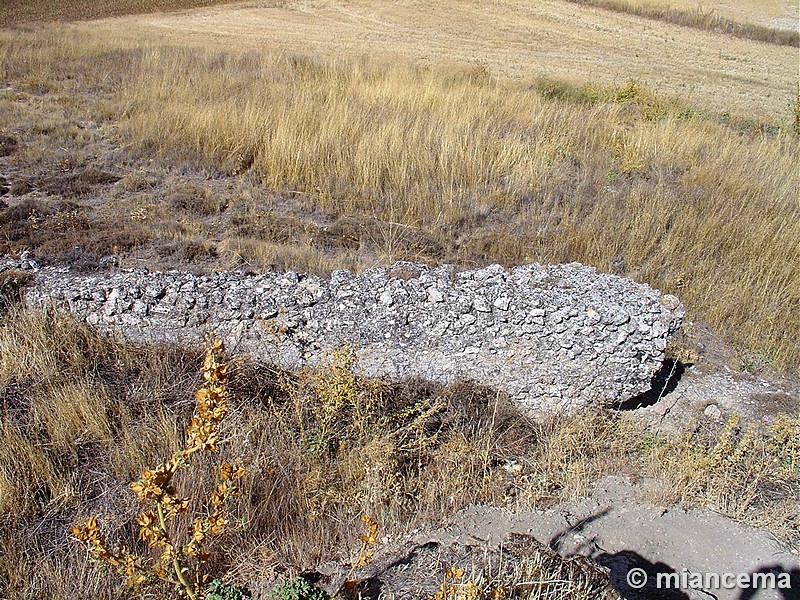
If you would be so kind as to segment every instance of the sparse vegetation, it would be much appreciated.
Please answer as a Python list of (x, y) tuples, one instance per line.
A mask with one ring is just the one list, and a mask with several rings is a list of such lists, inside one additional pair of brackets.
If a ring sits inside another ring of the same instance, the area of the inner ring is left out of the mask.
[(783, 415), (759, 424), (753, 422), (741, 427), (739, 416), (733, 414), (721, 430), (690, 427), (680, 438), (662, 438), (647, 450), (668, 484), (663, 487), (661, 501), (674, 501), (711, 506), (739, 519), (755, 521), (769, 517), (760, 513), (765, 507), (760, 501), (764, 482), (769, 480), (775, 489), (788, 489), (797, 484), (800, 475), (799, 464), (800, 416)]
[[(64, 26), (24, 26), (0, 32), (0, 194), (0, 251), (90, 271), (114, 264), (203, 269), (236, 267), (310, 270), (355, 269), (407, 259), (466, 265), (580, 261), (674, 292), (687, 304), (690, 319), (709, 324), (737, 348), (743, 370), (800, 372), (800, 204), (800, 96), (778, 100), (782, 112), (729, 110), (671, 96), (636, 79), (592, 84), (549, 78), (501, 82), (487, 66), (419, 65), (234, 48), (217, 51)], [(800, 416), (784, 414), (757, 424), (694, 422), (678, 437), (647, 430), (623, 412), (604, 412), (534, 420), (493, 391), (470, 384), (393, 383), (364, 379), (353, 371), (353, 348), (339, 348), (325, 366), (291, 373), (231, 356), (232, 381), (216, 380), (221, 363), (193, 348), (141, 346), (103, 334), (54, 311), (36, 312), (16, 306), (29, 275), (5, 270), (0, 277), (0, 591), (3, 598), (173, 598), (176, 585), (190, 597), (224, 600), (246, 599), (248, 581), (263, 581), (275, 600), (324, 600), (326, 593), (300, 574), (330, 559), (348, 566), (341, 593), (347, 599), (361, 592), (358, 569), (372, 562), (382, 537), (425, 526), (472, 504), (545, 507), (586, 496), (592, 482), (609, 473), (659, 479), (646, 500), (704, 506), (770, 530), (799, 547)], [(597, 598), (608, 591), (606, 575), (541, 548), (527, 554), (507, 579), (484, 583), (455, 565), (445, 574), (435, 600)], [(0, 26), (44, 18), (76, 19), (222, 3), (211, 0), (121, 0), (105, 3), (36, 1), (4, 6)], [(605, 0), (571, 0), (739, 37), (798, 46), (798, 34), (740, 24), (712, 14)], [(86, 555), (66, 532), (89, 515), (91, 520), (73, 530), (94, 555), (137, 579), (153, 546), (161, 552), (150, 591), (123, 589), (114, 569), (87, 568)], [(226, 418), (193, 420), (195, 373), (205, 367), (212, 386), (223, 386)], [(218, 446), (224, 468), (222, 484), (204, 447)], [(138, 495), (156, 505), (143, 513), (128, 489), (132, 479)], [(216, 490), (209, 511), (198, 504), (205, 490)], [(695, 347), (680, 350), (694, 362), (699, 358)], [(228, 493), (235, 473), (239, 494)]]
[[(298, 573), (328, 559), (369, 563), (379, 527), (388, 535), (428, 523), (476, 502), (511, 506), (544, 506), (586, 494), (589, 482), (606, 473), (671, 477), (665, 501), (705, 504), (749, 522), (765, 524), (794, 543), (798, 484), (797, 419), (785, 416), (761, 429), (739, 431), (735, 422), (721, 432), (691, 431), (680, 441), (645, 433), (625, 414), (606, 413), (533, 421), (492, 392), (469, 386), (395, 385), (358, 378), (347, 369), (346, 352), (319, 369), (284, 375), (265, 367), (234, 361), (229, 415), (219, 424), (219, 459), (248, 465), (237, 496), (229, 500), (231, 518), (226, 533), (209, 539), (207, 572), (225, 573), (229, 585), (241, 585), (256, 578), (289, 581)], [(5, 318), (0, 329), (0, 511), (5, 533), (0, 539), (0, 580), (7, 596), (18, 598), (129, 597), (114, 572), (83, 568), (84, 555), (64, 531), (82, 515), (101, 515), (109, 545), (125, 544), (132, 552), (147, 553), (135, 520), (140, 511), (127, 487), (143, 464), (152, 464), (182, 445), (181, 426), (191, 419), (195, 373), (201, 365), (201, 354), (170, 347), (152, 349), (110, 339), (55, 313), (20, 313)], [(180, 469), (180, 486), (191, 499), (216, 486), (213, 465), (195, 453), (196, 469)], [(377, 521), (358, 522), (363, 514), (379, 515)], [(28, 535), (32, 522), (43, 535)], [(357, 531), (368, 526), (359, 543)]]
[(609, 585), (608, 576), (591, 561), (578, 556), (566, 561), (557, 554), (545, 546), (532, 544), (530, 540), (523, 538), (516, 541), (513, 535), (510, 541), (511, 551), (520, 551), (524, 558), (517, 567), (509, 583), (511, 587), (498, 597), (488, 596), (493, 600), (500, 600), (504, 597), (517, 598), (524, 600), (548, 600), (557, 598), (567, 600), (620, 600), (620, 594)]

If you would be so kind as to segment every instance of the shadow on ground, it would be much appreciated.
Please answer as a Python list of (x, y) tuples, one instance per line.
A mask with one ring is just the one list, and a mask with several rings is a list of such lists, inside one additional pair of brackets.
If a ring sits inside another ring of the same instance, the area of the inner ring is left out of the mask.
[(661, 400), (662, 398), (676, 389), (687, 367), (693, 366), (690, 364), (685, 364), (677, 360), (668, 359), (663, 362), (662, 366), (654, 375), (651, 381), (651, 389), (643, 393), (629, 399), (619, 404), (619, 410), (635, 410), (640, 408), (652, 406)]
[[(610, 584), (624, 600), (689, 600), (698, 596), (689, 596), (686, 592), (693, 591), (711, 598), (717, 598), (721, 585), (704, 586), (702, 581), (691, 578), (694, 573), (684, 570), (679, 572), (667, 563), (650, 561), (635, 551), (626, 549), (612, 553), (601, 547), (595, 537), (590, 537), (569, 553), (578, 556), (588, 555), (598, 565), (607, 569)], [(800, 600), (800, 568), (776, 564), (762, 566), (750, 572), (749, 580), (754, 586), (739, 590), (735, 600), (757, 600), (762, 598), (780, 600)], [(567, 529), (552, 537), (548, 544), (551, 550), (562, 553), (568, 536), (582, 535), (582, 531), (590, 524), (606, 516), (611, 509), (607, 508), (578, 521)], [(736, 591), (732, 590), (726, 597), (732, 598)]]

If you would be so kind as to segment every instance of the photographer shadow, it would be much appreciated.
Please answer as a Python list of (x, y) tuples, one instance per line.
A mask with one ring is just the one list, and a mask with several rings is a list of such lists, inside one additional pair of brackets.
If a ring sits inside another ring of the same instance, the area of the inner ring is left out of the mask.
[[(667, 564), (661, 562), (655, 563), (649, 561), (637, 553), (629, 550), (624, 550), (612, 554), (604, 553), (592, 557), (598, 564), (609, 569), (609, 579), (612, 586), (625, 600), (689, 600), (689, 596), (678, 588), (679, 584), (670, 586), (668, 582), (679, 581), (679, 574)], [(642, 575), (637, 578), (633, 574)]]
[[(776, 564), (769, 566), (765, 566), (753, 572), (753, 574), (772, 575), (780, 582), (782, 575), (784, 579), (788, 579), (789, 587), (783, 587), (779, 585), (775, 586), (775, 597), (784, 600), (800, 600), (800, 568), (792, 568), (788, 570), (781, 565)], [(759, 593), (762, 588), (756, 588), (742, 589), (737, 600), (749, 600), (756, 599), (761, 597)]]
[[(690, 600), (690, 597), (679, 589), (680, 583), (679, 574), (667, 564), (651, 562), (632, 550), (622, 550), (613, 554), (603, 550), (596, 542), (594, 538), (590, 538), (575, 551), (586, 550), (593, 546), (594, 551), (589, 551), (589, 556), (599, 565), (609, 570), (609, 583), (624, 600)], [(551, 549), (557, 551), (561, 550), (567, 534), (581, 533), (588, 525), (605, 516), (610, 509), (606, 509), (582, 519), (568, 529), (553, 537), (548, 544)]]

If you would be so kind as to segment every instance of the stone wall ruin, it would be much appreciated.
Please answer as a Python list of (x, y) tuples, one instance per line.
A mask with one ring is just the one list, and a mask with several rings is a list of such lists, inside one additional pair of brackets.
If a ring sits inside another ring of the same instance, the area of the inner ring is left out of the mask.
[(360, 272), (336, 271), (326, 278), (289, 272), (257, 274), (237, 271), (198, 275), (187, 272), (151, 272), (145, 269), (130, 269), (86, 275), (71, 272), (69, 268), (40, 267), (31, 261), (6, 261), (0, 269), (21, 268), (33, 273), (25, 298), (30, 305), (51, 303), (101, 329), (119, 331), (135, 340), (195, 343), (211, 332), (223, 339), (230, 350), (288, 368), (324, 363), (331, 349), (350, 343), (357, 353), (357, 368), (366, 375), (424, 379), (444, 383), (465, 379), (501, 390), (534, 411), (569, 410), (592, 406), (612, 406), (649, 389), (652, 376), (661, 367), (669, 337), (679, 327), (684, 311), (676, 298), (621, 277), (601, 273), (581, 264), (520, 266), (508, 271), (497, 265), (461, 272), (448, 265), (434, 268), (412, 262)]

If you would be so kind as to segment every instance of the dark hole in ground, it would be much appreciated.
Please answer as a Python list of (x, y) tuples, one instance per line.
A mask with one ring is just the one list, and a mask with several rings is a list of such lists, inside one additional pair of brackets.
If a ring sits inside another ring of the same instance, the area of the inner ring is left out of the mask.
[(678, 360), (666, 359), (659, 370), (655, 373), (651, 381), (651, 389), (620, 403), (618, 407), (619, 410), (634, 410), (640, 408), (652, 406), (665, 396), (675, 390), (678, 384), (688, 365)]

